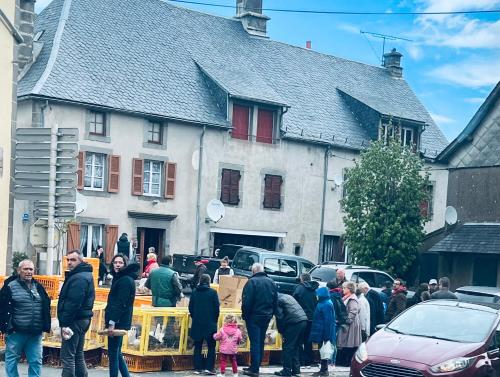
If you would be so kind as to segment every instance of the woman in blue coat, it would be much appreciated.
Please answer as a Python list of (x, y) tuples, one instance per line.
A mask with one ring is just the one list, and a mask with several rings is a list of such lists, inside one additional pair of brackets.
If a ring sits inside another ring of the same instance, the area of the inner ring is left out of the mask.
[[(334, 308), (330, 296), (329, 291), (327, 287), (322, 287), (315, 290), (318, 298), (318, 303), (314, 312), (310, 336), (310, 340), (312, 343), (316, 343), (321, 347), (326, 342), (330, 341), (332, 347), (335, 347), (336, 341), (336, 321)], [(328, 368), (329, 358), (321, 359), (321, 366), (320, 371), (312, 374), (313, 377), (325, 376), (329, 376)]]

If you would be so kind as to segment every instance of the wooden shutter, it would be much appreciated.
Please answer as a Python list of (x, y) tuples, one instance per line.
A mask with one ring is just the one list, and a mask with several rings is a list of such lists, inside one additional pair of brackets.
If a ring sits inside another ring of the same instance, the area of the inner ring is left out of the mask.
[(174, 199), (175, 195), (176, 170), (176, 163), (170, 163), (170, 162), (165, 164), (165, 198), (170, 199)]
[(233, 129), (231, 134), (233, 138), (241, 139), (244, 140), (248, 140), (249, 134), (249, 122), (250, 108), (246, 106), (233, 105), (233, 112), (232, 125)]
[(68, 225), (67, 238), (67, 251), (78, 250), (80, 249), (80, 224), (76, 223), (69, 223)]
[(257, 142), (268, 143), (272, 144), (273, 140), (274, 113), (275, 112), (268, 110), (258, 109), (257, 132), (257, 139), (256, 137)]
[(229, 204), (230, 200), (231, 177), (230, 171), (229, 169), (222, 169), (221, 188), (221, 195), (220, 199), (222, 203), (227, 204)]
[(80, 151), (78, 155), (77, 179), (77, 188), (78, 190), (82, 190), (84, 189), (84, 185), (85, 165), (85, 153), (84, 151)]
[(108, 162), (108, 192), (117, 193), (119, 192), (120, 180), (120, 156), (116, 155), (110, 155)]
[(264, 199), (264, 203), (263, 204), (264, 208), (270, 208), (277, 209), (281, 208), (281, 193), (282, 177), (274, 175), (265, 175)]
[(132, 165), (132, 195), (134, 195), (139, 196), (143, 194), (143, 185), (144, 165), (144, 161), (141, 159), (135, 159), (134, 157)]
[(241, 176), (239, 171), (237, 170), (231, 170), (231, 174), (230, 193), (230, 204), (234, 204), (235, 205), (239, 204), (239, 184), (240, 178)]
[(429, 216), (429, 201), (426, 199), (421, 202), (419, 206), (420, 208), (420, 213), (423, 218), (427, 219)]
[(105, 252), (105, 257), (106, 263), (110, 263), (114, 255), (114, 251), (115, 245), (118, 239), (118, 225), (106, 225), (105, 228), (106, 235)]

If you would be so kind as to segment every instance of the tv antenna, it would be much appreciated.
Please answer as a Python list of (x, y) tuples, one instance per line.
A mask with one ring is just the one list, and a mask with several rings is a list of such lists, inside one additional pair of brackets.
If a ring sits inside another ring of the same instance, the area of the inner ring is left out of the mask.
[(380, 60), (383, 65), (383, 60), (385, 52), (385, 48), (386, 40), (399, 40), (411, 42), (414, 41), (409, 39), (395, 36), (391, 35), (389, 35), (360, 30), (360, 33), (364, 35), (370, 45), (370, 46), (377, 57), (378, 60), (378, 58), (377, 54), (370, 41), (366, 36), (366, 34), (370, 35), (376, 38), (382, 39), (383, 40), (382, 49), (382, 56)]

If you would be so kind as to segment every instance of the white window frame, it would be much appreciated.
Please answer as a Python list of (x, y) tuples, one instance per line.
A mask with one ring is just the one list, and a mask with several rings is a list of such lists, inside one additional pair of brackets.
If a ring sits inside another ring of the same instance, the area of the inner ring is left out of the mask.
[(393, 124), (386, 123), (382, 123), (382, 127), (381, 127), (379, 136), (379, 140), (383, 140), (385, 144), (386, 143), (388, 142), (390, 138), (394, 138), (395, 132), (395, 125)]
[[(97, 191), (104, 191), (105, 183), (105, 175), (106, 159), (106, 155), (101, 153), (86, 152), (85, 157), (85, 163), (84, 186), (84, 190)], [(95, 176), (96, 165), (96, 156), (102, 156), (102, 177)], [(102, 187), (95, 187), (95, 179), (101, 179), (102, 183)], [(87, 158), (91, 155), (91, 159), (90, 170), (88, 167), (87, 162)], [(90, 186), (85, 185), (86, 178), (90, 178)]]
[[(403, 146), (412, 147), (415, 143), (416, 145), (415, 134), (415, 130), (411, 128), (407, 127), (401, 127), (400, 135), (401, 145)], [(407, 131), (410, 131), (411, 135), (410, 143), (408, 145), (407, 143), (406, 134), (407, 136)]]
[(97, 245), (103, 245), (103, 234), (104, 228), (102, 224), (97, 224), (83, 223), (82, 226), (86, 226), (87, 228), (87, 235), (86, 250), (81, 250), (85, 257), (92, 257), (92, 240), (94, 231), (94, 227), (98, 227), (100, 229), (100, 233)]
[[(163, 163), (160, 161), (148, 160), (144, 160), (143, 183), (143, 195), (145, 196), (160, 197), (161, 195), (163, 168)], [(158, 183), (153, 183), (158, 185), (158, 192), (152, 192), (153, 180), (153, 174), (158, 175)], [(158, 173), (153, 173), (153, 168), (154, 164), (159, 164), (159, 169)], [(150, 179), (146, 180), (146, 174), (149, 174), (149, 178)], [(145, 190), (146, 183), (148, 186), (148, 191)]]

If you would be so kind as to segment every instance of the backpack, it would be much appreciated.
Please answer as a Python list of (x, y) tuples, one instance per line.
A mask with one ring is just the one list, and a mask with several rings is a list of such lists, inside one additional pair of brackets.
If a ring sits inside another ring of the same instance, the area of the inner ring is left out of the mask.
[(346, 323), (348, 318), (347, 311), (346, 307), (341, 298), (336, 295), (331, 295), (331, 299), (333, 304), (334, 309), (336, 318), (336, 321), (338, 325), (342, 325)]

